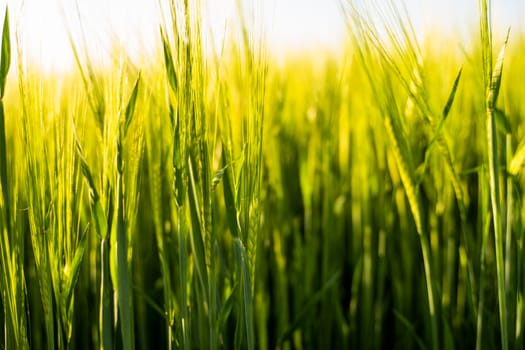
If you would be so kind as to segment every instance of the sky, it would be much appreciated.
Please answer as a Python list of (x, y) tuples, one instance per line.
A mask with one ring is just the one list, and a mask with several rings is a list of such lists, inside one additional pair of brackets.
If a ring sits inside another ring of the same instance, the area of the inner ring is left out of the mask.
[[(61, 70), (73, 67), (73, 59), (66, 31), (71, 32), (77, 40), (80, 28), (84, 28), (86, 39), (94, 56), (109, 55), (109, 48), (114, 39), (122, 44), (133, 57), (145, 52), (152, 52), (159, 39), (158, 23), (162, 15), (157, 0), (0, 0), (1, 9), (9, 2), (11, 27), (18, 28), (25, 58), (47, 70)], [(337, 48), (345, 39), (347, 31), (338, 0), (259, 0), (258, 16), (263, 18), (266, 38), (274, 51), (287, 51), (316, 47)], [(477, 22), (478, 0), (405, 0), (406, 6), (418, 32), (460, 33), (465, 37)], [(493, 22), (495, 26), (502, 28), (513, 27), (513, 32), (525, 29), (525, 0), (495, 0)], [(207, 4), (207, 18), (206, 22), (218, 41), (225, 30), (225, 23), (236, 14), (235, 0), (209, 0)], [(242, 0), (252, 3), (256, 0)]]

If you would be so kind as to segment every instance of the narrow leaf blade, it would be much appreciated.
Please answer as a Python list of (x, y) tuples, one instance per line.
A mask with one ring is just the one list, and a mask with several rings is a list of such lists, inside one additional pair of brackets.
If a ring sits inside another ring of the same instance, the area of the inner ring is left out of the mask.
[(3, 98), (5, 91), (5, 87), (8, 73), (11, 61), (11, 47), (10, 43), (9, 20), (9, 12), (6, 6), (3, 29), (2, 34), (2, 42), (0, 70), (0, 98)]

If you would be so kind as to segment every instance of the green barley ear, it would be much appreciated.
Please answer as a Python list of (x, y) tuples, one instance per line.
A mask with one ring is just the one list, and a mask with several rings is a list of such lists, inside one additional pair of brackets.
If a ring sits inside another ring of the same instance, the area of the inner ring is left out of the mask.
[[(407, 87), (411, 86), (403, 73), (403, 64), (395, 62), (395, 57), (388, 52), (387, 44), (379, 39), (379, 29), (374, 27), (372, 18), (361, 15), (352, 1), (346, 1), (348, 8), (346, 14), (349, 24), (355, 27), (350, 33), (356, 47), (359, 60), (370, 86), (379, 110), (382, 115), (389, 146), (396, 163), (401, 180), (420, 241), (427, 293), (430, 327), (430, 340), (434, 350), (439, 349), (440, 337), (439, 306), (435, 286), (435, 281), (429, 237), (425, 222), (425, 212), (422, 206), (422, 200), (417, 180), (418, 174), (413, 162), (413, 151), (408, 142), (408, 138), (403, 127), (404, 115), (399, 111), (394, 80)], [(400, 22), (400, 28), (393, 26), (389, 27), (387, 23), (387, 33), (394, 44), (399, 48), (407, 44), (409, 53), (402, 55), (410, 61), (415, 61), (418, 51), (417, 46), (407, 31), (410, 24), (406, 26)], [(391, 11), (395, 21), (403, 21), (392, 2), (390, 8), (386, 7), (386, 11)], [(416, 102), (426, 100), (424, 89), (420, 89), (416, 92), (422, 96), (413, 96)], [(399, 39), (396, 34), (398, 28), (403, 33)], [(422, 105), (422, 111), (428, 110), (427, 106)], [(390, 19), (384, 14), (386, 22)], [(410, 93), (410, 87), (406, 90)]]

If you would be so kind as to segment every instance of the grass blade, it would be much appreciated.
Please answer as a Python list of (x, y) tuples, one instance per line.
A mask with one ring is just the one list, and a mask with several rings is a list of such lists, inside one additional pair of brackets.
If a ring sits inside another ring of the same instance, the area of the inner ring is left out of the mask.
[(178, 83), (177, 76), (174, 63), (173, 62), (173, 58), (171, 52), (171, 48), (168, 39), (165, 34), (161, 27), (161, 35), (163, 47), (163, 51), (165, 67), (169, 85), (174, 93), (177, 93), (178, 89)]
[(496, 107), (497, 97), (498, 99), (501, 83), (503, 70), (503, 66), (505, 54), (505, 50), (509, 39), (510, 33), (510, 28), (507, 33), (505, 41), (499, 53), (493, 72), (490, 87), (487, 96), (487, 106), (489, 109), (493, 109)]
[(489, 173), (489, 183), (494, 232), (498, 299), (501, 339), (501, 349), (506, 350), (509, 348), (509, 331), (507, 326), (508, 316), (505, 282), (505, 273), (503, 247), (503, 232), (500, 197), (499, 178), (499, 165), (498, 142), (495, 112), (496, 103), (501, 82), (502, 75), (503, 61), (505, 49), (508, 38), (508, 34), (504, 45), (500, 52), (495, 68), (492, 70), (492, 32), (490, 16), (491, 12), (490, 1), (484, 0), (480, 0), (481, 12), (481, 31), (485, 81), (486, 97), (485, 105), (486, 109), (487, 141)]
[(140, 78), (140, 74), (137, 78), (127, 104), (125, 111), (125, 118), (124, 131), (123, 135), (126, 135), (130, 124), (134, 114), (137, 100), (138, 90)]
[(243, 243), (239, 238), (235, 238), (233, 242), (237, 268), (238, 270), (240, 285), (240, 290), (239, 288), (240, 296), (239, 301), (240, 305), (240, 309), (243, 313), (244, 323), (243, 327), (246, 341), (246, 348), (252, 350), (255, 348), (255, 340), (253, 310), (253, 299), (252, 294), (251, 279), (249, 271), (248, 260), (246, 254), (246, 250)]
[(6, 6), (2, 35), (1, 53), (0, 64), (0, 100), (4, 97), (8, 71), (9, 71), (11, 60), (11, 49), (9, 27), (9, 12)]

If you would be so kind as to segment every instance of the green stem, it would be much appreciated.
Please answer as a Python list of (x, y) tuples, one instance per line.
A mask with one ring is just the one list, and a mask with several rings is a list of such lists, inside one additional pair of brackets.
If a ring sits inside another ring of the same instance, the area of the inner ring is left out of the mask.
[(113, 310), (112, 305), (112, 298), (110, 274), (110, 270), (109, 266), (110, 260), (110, 255), (109, 238), (103, 238), (101, 242), (101, 269), (102, 273), (101, 278), (101, 290), (100, 295), (101, 299), (100, 306), (100, 326), (99, 330), (101, 339), (101, 349), (105, 350), (109, 350), (113, 349), (113, 325), (112, 314)]
[(496, 264), (497, 282), (499, 309), (502, 350), (508, 350), (507, 309), (504, 256), (503, 253), (503, 240), (500, 201), (500, 193), (498, 177), (499, 172), (498, 159), (497, 142), (496, 123), (493, 109), (487, 107), (487, 124), (489, 172), (490, 193), (493, 217), (493, 223), (495, 242)]

